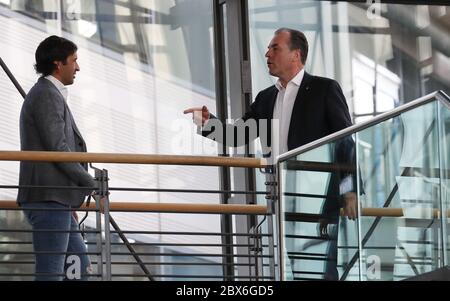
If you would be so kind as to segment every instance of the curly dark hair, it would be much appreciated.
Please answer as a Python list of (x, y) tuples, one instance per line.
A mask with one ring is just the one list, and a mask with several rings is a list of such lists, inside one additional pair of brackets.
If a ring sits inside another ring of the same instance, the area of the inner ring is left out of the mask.
[(72, 42), (64, 38), (53, 35), (47, 38), (40, 43), (36, 50), (35, 55), (36, 65), (35, 63), (34, 67), (37, 73), (46, 76), (52, 74), (56, 67), (53, 61), (61, 61), (65, 64), (67, 60), (67, 57), (73, 54), (77, 51), (77, 46)]

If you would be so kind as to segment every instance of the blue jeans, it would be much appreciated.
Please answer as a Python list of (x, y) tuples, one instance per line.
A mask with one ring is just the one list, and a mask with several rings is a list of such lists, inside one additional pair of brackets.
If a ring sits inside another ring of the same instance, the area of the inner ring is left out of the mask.
[[(36, 281), (86, 280), (91, 269), (86, 247), (80, 232), (55, 232), (47, 231), (39, 232), (41, 230), (50, 230), (79, 231), (78, 224), (70, 210), (44, 210), (47, 209), (70, 209), (70, 207), (56, 202), (37, 202), (21, 204), (25, 215), (33, 230), (37, 232), (33, 232), (33, 245), (36, 263), (35, 265)], [(45, 209), (43, 210), (26, 210), (28, 208)]]

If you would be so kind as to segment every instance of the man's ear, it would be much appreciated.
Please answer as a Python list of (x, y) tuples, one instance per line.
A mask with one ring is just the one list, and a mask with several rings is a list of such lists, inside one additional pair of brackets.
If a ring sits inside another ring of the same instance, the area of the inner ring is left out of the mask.
[(291, 61), (294, 62), (300, 60), (299, 51), (293, 51), (292, 54), (293, 54), (291, 58)]
[(301, 51), (299, 48), (296, 52), (296, 56), (299, 62), (300, 61), (301, 63), (302, 59), (302, 56)]

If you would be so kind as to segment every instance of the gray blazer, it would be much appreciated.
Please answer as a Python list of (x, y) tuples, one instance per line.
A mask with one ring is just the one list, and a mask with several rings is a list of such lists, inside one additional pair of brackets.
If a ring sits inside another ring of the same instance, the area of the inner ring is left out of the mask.
[[(28, 93), (23, 104), (20, 116), (20, 132), (21, 150), (27, 151), (86, 152), (86, 145), (77, 127), (67, 104), (59, 90), (48, 80), (41, 77)], [(77, 163), (60, 163), (20, 162), (19, 185), (60, 186), (76, 186), (92, 187), (96, 186), (94, 179), (87, 171), (87, 164)], [(92, 190), (68, 189), (51, 189), (21, 188), (18, 192), (17, 200), (18, 204), (35, 202), (54, 201), (74, 207), (80, 206), (83, 202), (85, 197)]]

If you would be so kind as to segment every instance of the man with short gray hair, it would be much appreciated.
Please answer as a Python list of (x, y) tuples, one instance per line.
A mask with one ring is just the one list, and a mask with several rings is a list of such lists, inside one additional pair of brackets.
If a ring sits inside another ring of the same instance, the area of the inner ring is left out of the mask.
[[(264, 146), (269, 146), (264, 154), (265, 157), (271, 157), (273, 163), (279, 155), (343, 129), (352, 125), (351, 119), (346, 101), (340, 86), (336, 81), (328, 78), (310, 75), (304, 68), (307, 60), (309, 48), (307, 39), (303, 33), (297, 30), (288, 28), (281, 28), (276, 30), (265, 55), (269, 74), (278, 78), (275, 84), (259, 92), (255, 100), (242, 118), (243, 121), (255, 120), (257, 128), (256, 135), (250, 135), (239, 126), (227, 124), (222, 126), (223, 134), (214, 136), (217, 126), (212, 126), (207, 123), (217, 118), (205, 106), (185, 109), (184, 114), (193, 113), (194, 123), (201, 127), (202, 135), (209, 138), (233, 147), (240, 146), (236, 137), (240, 133), (246, 139), (239, 139), (242, 143), (246, 144), (259, 135), (264, 153)], [(324, 234), (330, 222), (329, 216), (339, 218), (339, 208), (343, 207), (345, 215), (352, 219), (356, 219), (356, 198), (354, 192), (350, 192), (343, 197), (342, 203), (337, 201), (330, 195), (324, 203), (323, 217), (320, 221), (320, 233)], [(326, 265), (324, 278), (330, 280), (337, 280), (336, 257), (337, 247), (330, 251), (330, 258)], [(336, 173), (331, 176), (333, 180), (328, 191), (339, 195), (339, 182), (340, 176)], [(267, 120), (269, 125), (265, 134), (261, 127), (261, 120)], [(278, 121), (278, 128), (272, 125), (274, 120)], [(233, 135), (226, 135), (230, 132), (237, 133)]]

